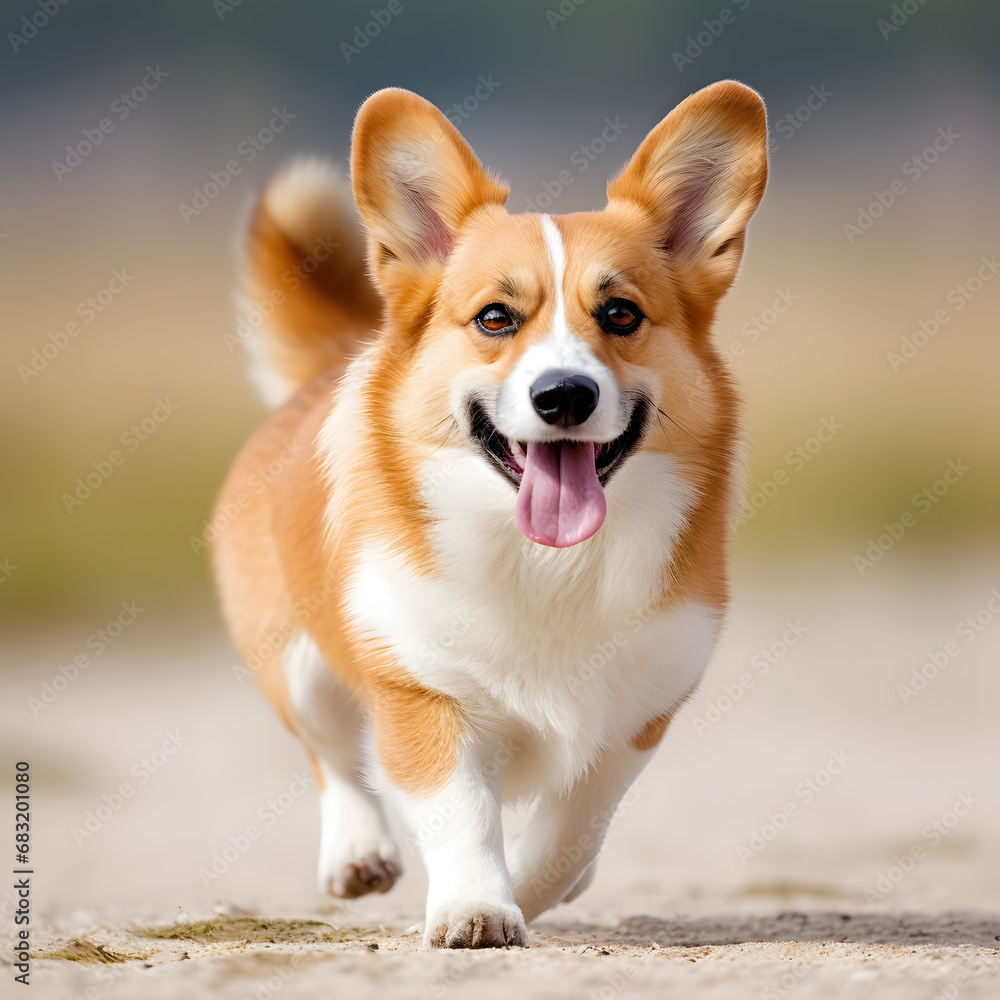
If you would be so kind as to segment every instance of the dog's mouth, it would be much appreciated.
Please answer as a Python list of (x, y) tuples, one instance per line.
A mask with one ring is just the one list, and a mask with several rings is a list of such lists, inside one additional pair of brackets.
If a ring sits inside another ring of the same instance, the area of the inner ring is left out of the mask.
[(474, 399), (470, 404), (470, 419), (472, 434), (491, 463), (508, 479), (518, 492), (514, 518), (521, 531), (533, 541), (556, 547), (573, 545), (590, 537), (599, 529), (606, 515), (604, 488), (613, 474), (624, 462), (640, 441), (646, 423), (647, 403), (641, 398), (635, 402), (628, 424), (622, 434), (610, 442), (602, 443), (574, 440), (539, 442), (514, 441), (502, 435), (490, 419), (481, 403)]

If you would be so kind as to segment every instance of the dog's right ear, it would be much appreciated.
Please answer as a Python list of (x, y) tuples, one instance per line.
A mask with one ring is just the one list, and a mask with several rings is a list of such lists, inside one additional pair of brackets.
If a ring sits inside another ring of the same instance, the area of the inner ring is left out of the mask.
[(636, 204), (645, 210), (660, 230), (660, 247), (689, 288), (699, 291), (704, 302), (713, 303), (732, 283), (742, 257), (746, 228), (764, 193), (767, 177), (767, 124), (764, 103), (756, 92), (734, 80), (718, 82), (688, 97), (649, 133), (630, 162), (608, 186), (609, 200)]
[(415, 287), (432, 288), (462, 224), (472, 211), (485, 204), (503, 205), (510, 189), (486, 171), (459, 132), (437, 108), (414, 93), (391, 87), (374, 93), (359, 109), (352, 137), (351, 172), (355, 199), (369, 233), (369, 267), (376, 286), (391, 306), (399, 297), (410, 298)]

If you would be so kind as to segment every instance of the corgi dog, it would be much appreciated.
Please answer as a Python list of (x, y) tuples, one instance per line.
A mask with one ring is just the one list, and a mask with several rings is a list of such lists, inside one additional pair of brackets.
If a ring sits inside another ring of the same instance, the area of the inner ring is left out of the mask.
[[(728, 601), (727, 548), (743, 492), (737, 392), (709, 336), (716, 307), (740, 266), (747, 225), (766, 188), (767, 120), (761, 98), (745, 85), (724, 80), (689, 96), (655, 127), (609, 185), (604, 210), (561, 215), (507, 212), (508, 187), (484, 167), (445, 114), (411, 91), (382, 89), (361, 106), (352, 134), (351, 195), (333, 168), (318, 160), (299, 160), (267, 184), (253, 210), (245, 252), (241, 293), (262, 316), (253, 347), (259, 385), (275, 409), (242, 449), (222, 491), (214, 556), (221, 601), (236, 646), (287, 727), (303, 742), (320, 791), (320, 889), (343, 898), (389, 889), (403, 869), (382, 805), (402, 815), (429, 874), (423, 942), (428, 947), (528, 947), (527, 923), (554, 904), (577, 897), (591, 882), (609, 819), (706, 668)], [(502, 805), (530, 804), (526, 827), (505, 854)]]

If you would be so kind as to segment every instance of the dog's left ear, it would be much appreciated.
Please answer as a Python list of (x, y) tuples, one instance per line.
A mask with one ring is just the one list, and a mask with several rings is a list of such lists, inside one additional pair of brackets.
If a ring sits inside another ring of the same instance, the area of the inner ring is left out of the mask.
[(757, 92), (735, 81), (723, 81), (700, 90), (682, 102), (649, 133), (629, 163), (608, 185), (609, 202), (623, 201), (639, 205), (652, 217), (660, 232), (660, 244), (678, 273), (709, 296), (720, 296), (734, 280), (742, 255), (746, 227), (764, 192), (767, 176), (767, 128), (764, 104)]
[(477, 208), (487, 204), (504, 205), (509, 189), (486, 171), (459, 132), (437, 108), (419, 96), (403, 89), (389, 88), (377, 92), (364, 103), (358, 113), (352, 137), (351, 173), (355, 199), (369, 233), (369, 266), (377, 287), (390, 302), (412, 297), (414, 288), (431, 288), (466, 218)]

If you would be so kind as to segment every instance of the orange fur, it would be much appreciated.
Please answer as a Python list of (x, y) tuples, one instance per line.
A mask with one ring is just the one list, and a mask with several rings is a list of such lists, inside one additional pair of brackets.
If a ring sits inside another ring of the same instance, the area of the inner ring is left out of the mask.
[[(266, 421), (241, 452), (221, 493), (218, 510), (237, 508), (241, 511), (215, 542), (219, 589), (237, 648), (248, 663), (259, 664), (253, 672), (257, 682), (293, 733), (296, 728), (280, 658), (290, 636), (303, 629), (313, 637), (331, 668), (352, 689), (365, 696), (377, 721), (375, 736), (386, 771), (402, 788), (432, 790), (450, 774), (462, 722), (453, 701), (401, 680), (381, 652), (354, 635), (339, 610), (345, 566), (331, 566), (322, 545), (324, 496), (316, 487), (320, 475), (316, 444), (319, 428), (328, 411), (338, 372), (334, 370), (306, 385)], [(252, 489), (253, 477), (290, 448), (299, 454), (284, 465), (280, 477), (260, 493)]]
[(632, 740), (632, 746), (639, 751), (649, 750), (656, 746), (662, 738), (675, 713), (671, 711), (663, 714), (649, 721), (643, 728)]
[(381, 304), (365, 273), (364, 234), (345, 181), (320, 160), (297, 160), (270, 181), (255, 206), (249, 226), (240, 294), (247, 308), (268, 313), (266, 332), (258, 341), (268, 367), (287, 387), (284, 393), (274, 395), (272, 402), (282, 401), (293, 390), (352, 356), (380, 319)]
[(664, 734), (676, 715), (694, 692), (696, 687), (692, 687), (677, 703), (671, 710), (652, 719), (633, 737), (631, 746), (638, 751), (644, 751), (652, 749), (658, 745)]

